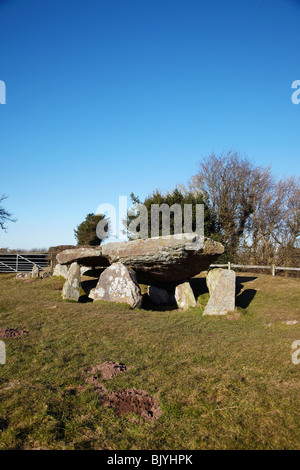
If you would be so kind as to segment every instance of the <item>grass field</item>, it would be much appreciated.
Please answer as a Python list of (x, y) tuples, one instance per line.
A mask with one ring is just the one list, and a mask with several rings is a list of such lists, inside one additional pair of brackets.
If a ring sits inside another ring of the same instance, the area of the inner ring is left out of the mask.
[[(196, 307), (186, 312), (176, 311), (132, 310), (123, 304), (62, 302), (60, 292), (63, 282), (63, 278), (52, 278), (28, 282), (15, 279), (13, 275), (0, 275), (0, 326), (29, 330), (29, 334), (18, 339), (5, 339), (6, 353), (6, 365), (0, 365), (0, 449), (169, 449), (300, 449), (300, 404), (299, 387), (300, 365), (293, 364), (291, 358), (293, 341), (300, 340), (300, 279), (282, 278), (244, 273), (238, 275), (239, 289), (236, 312), (225, 317), (202, 317), (203, 309), (208, 299), (208, 293), (200, 293)], [(158, 398), (164, 414), (152, 423), (131, 415), (118, 416), (114, 410), (103, 406), (92, 386), (85, 383), (84, 372), (86, 368), (109, 360), (124, 363), (131, 369), (104, 384), (109, 391), (120, 387), (141, 389)], [(298, 324), (288, 325), (283, 322), (298, 319)]]

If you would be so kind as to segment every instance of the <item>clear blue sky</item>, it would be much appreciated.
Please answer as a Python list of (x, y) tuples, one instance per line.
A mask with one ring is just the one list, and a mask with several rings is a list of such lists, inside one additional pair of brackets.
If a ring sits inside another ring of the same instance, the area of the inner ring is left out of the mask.
[(142, 198), (157, 188), (166, 190), (186, 181), (197, 171), (197, 164), (203, 155), (233, 148), (245, 153), (259, 165), (271, 165), (276, 175), (299, 174), (300, 120), (300, 105), (291, 104), (292, 82), (300, 79), (300, 3), (295, 0), (75, 0), (0, 0), (0, 79), (6, 83), (6, 105), (0, 105), (0, 138), (1, 178), (0, 192), (9, 195), (5, 205), (18, 218), (17, 223), (10, 224), (7, 234), (0, 230), (0, 247), (27, 248), (74, 243), (73, 228), (102, 203), (117, 204), (119, 195), (129, 195), (132, 191)]

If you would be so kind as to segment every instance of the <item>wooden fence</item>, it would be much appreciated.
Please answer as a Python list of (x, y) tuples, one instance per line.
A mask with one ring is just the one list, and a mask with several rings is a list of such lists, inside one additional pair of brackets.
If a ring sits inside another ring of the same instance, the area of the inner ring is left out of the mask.
[(213, 268), (226, 268), (226, 267), (230, 270), (231, 268), (248, 269), (266, 269), (271, 271), (272, 276), (276, 276), (276, 270), (279, 271), (300, 271), (300, 267), (285, 267), (277, 266), (273, 264), (269, 266), (247, 265), (244, 265), (234, 264), (230, 262), (226, 264), (211, 264), (210, 267)]

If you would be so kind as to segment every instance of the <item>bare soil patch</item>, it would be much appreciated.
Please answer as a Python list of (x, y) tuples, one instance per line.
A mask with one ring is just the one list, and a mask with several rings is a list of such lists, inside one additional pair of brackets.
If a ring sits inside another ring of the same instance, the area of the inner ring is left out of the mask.
[(123, 390), (121, 389), (107, 393), (106, 388), (103, 383), (99, 381), (99, 377), (103, 380), (108, 380), (113, 378), (117, 375), (128, 370), (128, 368), (125, 364), (108, 361), (86, 370), (86, 373), (91, 374), (85, 378), (85, 382), (93, 386), (104, 406), (114, 409), (119, 416), (129, 413), (134, 413), (149, 421), (157, 419), (161, 416), (162, 412), (157, 399), (151, 396), (145, 391), (132, 388)]
[(101, 377), (103, 380), (107, 380), (111, 379), (118, 374), (127, 371), (128, 369), (126, 365), (122, 363), (117, 363), (112, 361), (108, 361), (97, 365), (92, 368), (87, 370), (86, 372), (90, 374), (97, 375), (97, 377), (100, 372)]
[(160, 407), (156, 398), (149, 395), (146, 391), (135, 389), (127, 389), (123, 390), (119, 389), (117, 391), (111, 392), (105, 397), (103, 402), (105, 406), (112, 408), (121, 416), (128, 413), (134, 413), (139, 415), (143, 418), (148, 421), (152, 421), (159, 418), (162, 414), (162, 411)]
[(28, 331), (16, 328), (12, 328), (2, 327), (4, 328), (0, 328), (0, 339), (14, 338), (18, 338), (28, 334), (30, 333)]

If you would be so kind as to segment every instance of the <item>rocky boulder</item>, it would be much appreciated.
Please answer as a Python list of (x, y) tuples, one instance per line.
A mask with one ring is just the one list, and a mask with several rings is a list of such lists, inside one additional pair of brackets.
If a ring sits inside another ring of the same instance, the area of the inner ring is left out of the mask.
[(27, 279), (31, 278), (32, 274), (31, 272), (18, 272), (16, 275), (16, 279)]
[(217, 270), (212, 270), (208, 273), (207, 282), (208, 287), (210, 292), (210, 297), (208, 302), (205, 308), (203, 315), (224, 315), (231, 311), (235, 309), (236, 281), (236, 275), (234, 271), (225, 269), (219, 269)]
[(102, 257), (102, 247), (98, 246), (97, 247), (87, 246), (81, 247), (75, 247), (71, 249), (67, 249), (57, 254), (56, 257), (58, 263), (63, 265), (67, 264), (68, 265), (76, 261), (81, 265), (86, 267), (99, 266), (107, 266), (110, 264), (105, 257)]
[(48, 266), (43, 269), (43, 270), (39, 272), (39, 277), (42, 279), (49, 278), (53, 275), (52, 274), (51, 266)]
[(179, 284), (175, 289), (175, 296), (176, 302), (178, 307), (184, 310), (188, 310), (189, 308), (197, 306), (196, 305), (196, 300), (192, 289), (189, 282), (184, 282), (186, 283)]
[(94, 301), (101, 300), (116, 302), (120, 302), (129, 304), (131, 308), (137, 308), (141, 307), (142, 299), (140, 288), (137, 282), (135, 273), (132, 269), (128, 268), (121, 263), (117, 262), (104, 270), (100, 277), (94, 292)]
[(36, 265), (35, 264), (32, 268), (31, 275), (32, 278), (39, 278), (39, 267)]
[(220, 274), (225, 270), (221, 268), (212, 268), (208, 273), (206, 277), (206, 283), (210, 294), (212, 294), (217, 282), (217, 280)]
[(154, 286), (149, 286), (148, 289), (148, 294), (150, 299), (153, 303), (157, 305), (164, 304), (168, 304), (170, 300), (170, 297), (168, 293), (165, 289)]
[(61, 276), (67, 279), (68, 272), (69, 268), (70, 267), (66, 265), (56, 264), (53, 271), (53, 276)]

